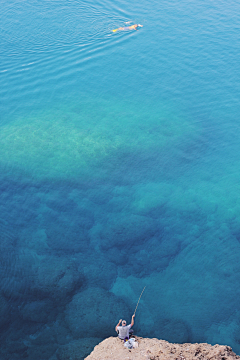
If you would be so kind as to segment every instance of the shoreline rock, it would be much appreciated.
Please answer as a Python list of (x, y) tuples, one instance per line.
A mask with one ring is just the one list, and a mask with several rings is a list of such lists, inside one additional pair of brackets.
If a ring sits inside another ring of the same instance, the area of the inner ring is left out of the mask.
[(134, 336), (139, 345), (137, 349), (127, 349), (124, 345), (123, 341), (115, 337), (111, 337), (104, 340), (97, 345), (89, 356), (86, 357), (85, 360), (156, 360), (216, 360), (240, 359), (240, 356), (236, 355), (229, 346), (223, 345), (212, 345), (205, 343), (197, 343), (193, 344), (189, 343), (181, 344), (173, 344), (164, 340), (144, 338)]

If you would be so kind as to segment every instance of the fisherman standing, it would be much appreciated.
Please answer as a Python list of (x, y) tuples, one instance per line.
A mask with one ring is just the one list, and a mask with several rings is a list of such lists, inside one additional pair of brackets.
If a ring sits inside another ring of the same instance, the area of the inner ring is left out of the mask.
[[(126, 321), (121, 319), (116, 326), (115, 329), (118, 334), (118, 337), (123, 340), (127, 339), (125, 338), (129, 339), (129, 334), (131, 335), (133, 334), (133, 330), (130, 328), (134, 325), (134, 321), (135, 313), (132, 317), (131, 322), (131, 324), (127, 325)], [(119, 325), (122, 323), (122, 326)]]

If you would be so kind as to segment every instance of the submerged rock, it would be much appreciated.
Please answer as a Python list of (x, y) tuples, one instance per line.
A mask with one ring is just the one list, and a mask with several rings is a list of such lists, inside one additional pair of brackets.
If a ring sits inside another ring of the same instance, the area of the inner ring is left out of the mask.
[(77, 360), (82, 359), (87, 356), (87, 355), (95, 345), (101, 341), (101, 339), (97, 338), (85, 338), (83, 339), (75, 340), (69, 343), (58, 348), (54, 357), (53, 357), (49, 360)]
[(0, 295), (0, 330), (9, 320), (9, 308), (8, 304), (6, 300), (3, 296)]
[(57, 308), (54, 302), (48, 299), (44, 299), (44, 300), (33, 301), (24, 305), (24, 306), (19, 308), (19, 312), (23, 319), (27, 321), (33, 321), (39, 323), (47, 323), (47, 322), (55, 319), (57, 315)]
[(116, 314), (120, 313), (127, 317), (130, 317), (130, 312), (127, 305), (124, 300), (107, 291), (97, 287), (91, 287), (86, 290), (74, 295), (72, 301), (67, 305), (65, 313), (66, 324), (67, 324), (72, 334), (75, 339), (81, 338), (94, 337), (102, 338), (113, 335), (115, 331), (114, 328), (118, 321)]

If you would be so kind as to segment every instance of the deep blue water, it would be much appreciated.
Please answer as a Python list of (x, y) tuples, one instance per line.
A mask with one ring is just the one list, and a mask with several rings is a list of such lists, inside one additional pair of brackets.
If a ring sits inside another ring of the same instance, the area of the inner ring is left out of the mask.
[[(141, 336), (156, 337), (173, 342), (204, 342), (230, 345), (240, 355), (240, 214), (240, 129), (239, 120), (240, 70), (239, 66), (240, 44), (240, 4), (236, 1), (145, 1), (91, 1), (1, 0), (0, 20), (0, 223), (1, 251), (0, 302), (1, 360), (63, 360), (84, 358), (101, 339), (114, 334), (114, 327), (120, 318), (130, 319), (142, 289), (147, 286), (136, 313), (135, 333)], [(112, 33), (112, 29), (125, 25), (127, 21), (144, 25), (140, 30)]]

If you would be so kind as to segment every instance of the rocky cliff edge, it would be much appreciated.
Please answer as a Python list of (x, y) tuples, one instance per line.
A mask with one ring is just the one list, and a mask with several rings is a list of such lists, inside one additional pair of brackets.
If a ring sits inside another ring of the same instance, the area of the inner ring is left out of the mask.
[(163, 340), (134, 337), (138, 343), (138, 348), (132, 349), (127, 349), (124, 345), (123, 341), (114, 336), (106, 339), (96, 346), (90, 355), (85, 358), (85, 360), (159, 360), (209, 360), (217, 360), (240, 359), (240, 356), (236, 355), (229, 346), (221, 345), (211, 345), (203, 343), (189, 344), (191, 343), (179, 344), (172, 344)]

